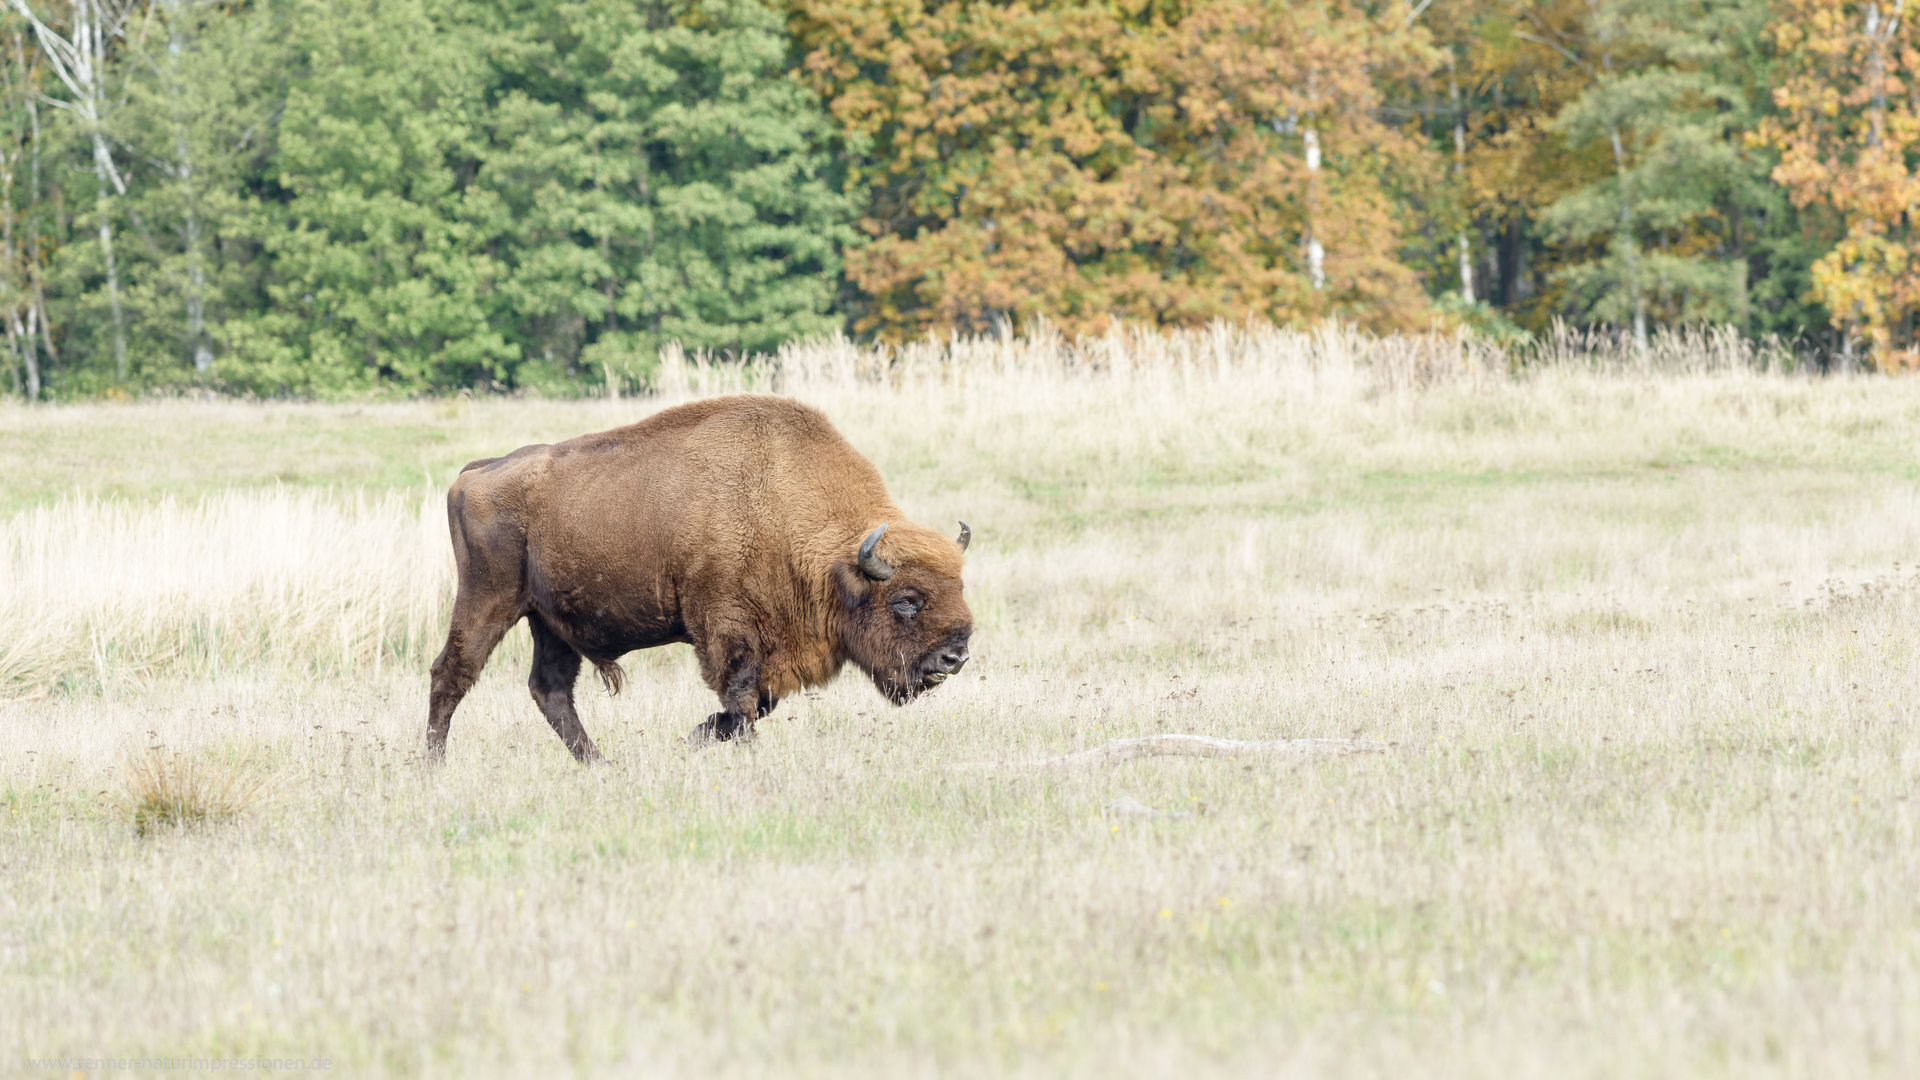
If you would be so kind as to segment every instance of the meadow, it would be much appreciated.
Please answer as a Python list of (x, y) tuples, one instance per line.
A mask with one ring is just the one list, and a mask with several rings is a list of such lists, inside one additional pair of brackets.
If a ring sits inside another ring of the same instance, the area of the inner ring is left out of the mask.
[[(1512, 371), (1491, 354), (1442, 343), (1219, 329), (1180, 337), (955, 342), (887, 355), (826, 343), (742, 371), (669, 356), (657, 397), (582, 401), (468, 399), (359, 405), (205, 402), (0, 408), (0, 1069), (63, 1057), (325, 1057), (345, 1076), (1901, 1076), (1920, 1060), (1920, 763), (1914, 674), (1920, 643), (1920, 380), (1780, 374), (1673, 345), (1663, 364), (1562, 361)], [(421, 766), (427, 665), (441, 643), (453, 579), (440, 493), (464, 460), (631, 421), (693, 395), (747, 388), (794, 394), (825, 409), (919, 522), (973, 527), (966, 582), (977, 625), (966, 675), (898, 710), (855, 675), (779, 707), (755, 744), (687, 751), (681, 737), (714, 707), (682, 646), (631, 656), (621, 696), (581, 681), (581, 716), (610, 760), (578, 768), (527, 697), (527, 632), (515, 630), (455, 718), (445, 767)], [(1240, 760), (1160, 758), (1068, 771), (1029, 761), (1153, 733), (1362, 740), (1371, 752)], [(140, 792), (154, 779), (202, 790), (206, 821), (139, 815)]]

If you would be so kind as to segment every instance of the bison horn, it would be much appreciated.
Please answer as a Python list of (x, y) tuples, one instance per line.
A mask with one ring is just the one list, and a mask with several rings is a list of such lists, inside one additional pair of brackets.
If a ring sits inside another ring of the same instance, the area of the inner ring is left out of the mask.
[(966, 522), (960, 520), (960, 531), (956, 539), (957, 544), (964, 553), (969, 544), (971, 534), (970, 529)]
[(865, 575), (876, 581), (886, 581), (894, 575), (896, 568), (874, 553), (877, 544), (888, 527), (888, 523), (884, 523), (869, 533), (860, 546), (858, 552), (858, 566)]

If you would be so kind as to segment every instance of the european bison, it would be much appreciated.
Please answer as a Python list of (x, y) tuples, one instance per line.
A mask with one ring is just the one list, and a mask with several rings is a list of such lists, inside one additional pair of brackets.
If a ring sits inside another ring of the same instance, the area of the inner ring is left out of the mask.
[(959, 671), (968, 659), (972, 617), (962, 594), (961, 570), (970, 532), (963, 522), (957, 541), (905, 520), (876, 469), (814, 408), (777, 397), (740, 394), (665, 409), (640, 423), (467, 464), (449, 491), (448, 510), (459, 581), (447, 642), (433, 665), (426, 752), (442, 759), (452, 715), (504, 633), (524, 616), (534, 639), (531, 694), (568, 749), (583, 763), (599, 756), (574, 710), (573, 688), (584, 656), (615, 693), (623, 681), (617, 659), (629, 651), (678, 642), (690, 643), (722, 707), (693, 732), (694, 739), (746, 737), (782, 696), (827, 682), (852, 660), (894, 704), (904, 704)]

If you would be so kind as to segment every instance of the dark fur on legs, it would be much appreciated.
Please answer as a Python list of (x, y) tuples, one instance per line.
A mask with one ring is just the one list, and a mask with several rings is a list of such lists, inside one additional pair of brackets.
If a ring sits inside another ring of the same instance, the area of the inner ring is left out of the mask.
[(552, 632), (537, 614), (528, 618), (534, 644), (532, 671), (529, 680), (531, 694), (552, 728), (577, 760), (585, 764), (603, 759), (581, 724), (574, 705), (574, 689), (582, 663), (581, 655)]
[(736, 741), (751, 743), (755, 738), (754, 721), (768, 715), (777, 707), (779, 699), (762, 690), (754, 715), (750, 717), (727, 711), (713, 713), (701, 724), (690, 731), (687, 737), (688, 744), (696, 748), (721, 742)]
[(508, 618), (498, 611), (474, 611), (473, 606), (456, 603), (453, 628), (442, 651), (432, 664), (429, 721), (425, 751), (427, 761), (434, 763), (444, 760), (445, 746), (453, 713), (477, 679), (489, 656), (517, 617)]

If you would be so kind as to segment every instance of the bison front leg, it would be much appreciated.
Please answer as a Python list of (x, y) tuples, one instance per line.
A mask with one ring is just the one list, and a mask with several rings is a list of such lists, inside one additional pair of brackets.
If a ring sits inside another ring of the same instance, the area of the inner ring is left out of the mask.
[(712, 743), (739, 740), (747, 743), (755, 738), (754, 721), (769, 714), (777, 707), (779, 699), (764, 691), (760, 691), (756, 705), (751, 712), (722, 711), (710, 715), (707, 720), (690, 732), (687, 738), (689, 744), (696, 747)]
[(754, 736), (754, 721), (767, 715), (778, 705), (778, 699), (761, 686), (761, 664), (756, 651), (743, 644), (736, 644), (725, 652), (721, 663), (714, 665), (726, 673), (720, 694), (723, 710), (710, 715), (706, 721), (691, 731), (687, 738), (688, 744), (696, 747), (716, 742), (735, 741), (750, 742)]
[(551, 631), (536, 613), (527, 617), (535, 646), (529, 688), (536, 703), (549, 723), (575, 758), (583, 764), (601, 760), (601, 756), (579, 721), (573, 696), (582, 658), (580, 654)]

